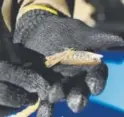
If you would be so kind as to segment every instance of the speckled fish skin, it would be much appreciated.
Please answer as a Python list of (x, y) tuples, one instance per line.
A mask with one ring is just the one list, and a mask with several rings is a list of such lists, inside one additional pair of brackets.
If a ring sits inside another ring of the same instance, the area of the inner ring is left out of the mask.
[(56, 65), (57, 64), (73, 65), (81, 66), (86, 65), (95, 65), (100, 64), (102, 60), (101, 59), (103, 56), (102, 55), (91, 52), (85, 51), (75, 51), (71, 49), (69, 49), (62, 52), (58, 53), (57, 53), (53, 55), (46, 57), (46, 61), (45, 63), (47, 67), (52, 67)]

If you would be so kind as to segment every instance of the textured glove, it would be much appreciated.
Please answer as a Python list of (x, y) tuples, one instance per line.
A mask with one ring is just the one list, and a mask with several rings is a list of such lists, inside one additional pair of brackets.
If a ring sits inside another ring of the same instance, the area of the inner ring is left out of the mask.
[[(8, 64), (4, 62), (1, 62), (0, 67), (0, 74), (1, 76), (0, 80), (9, 83), (14, 84), (22, 88), (27, 92), (33, 93), (37, 93), (41, 100), (41, 105), (38, 111), (37, 117), (47, 117), (51, 116), (51, 104), (63, 98), (67, 99), (68, 105), (72, 111), (77, 112), (81, 110), (85, 106), (90, 95), (91, 94), (95, 95), (100, 94), (103, 90), (105, 86), (108, 74), (108, 70), (104, 62), (96, 66), (78, 66), (62, 65), (58, 64), (51, 69), (46, 69), (43, 64), (45, 58), (41, 55), (37, 57), (33, 55), (25, 57), (34, 63), (30, 68), (30, 70), (26, 68), (13, 66)], [(95, 29), (92, 29), (83, 24), (82, 22), (68, 18), (59, 17), (43, 11), (41, 10), (32, 10), (21, 17), (17, 24), (14, 36), (14, 43), (21, 43), (27, 48), (37, 52), (46, 56), (48, 56), (62, 51), (66, 48), (73, 48), (77, 50), (84, 50), (88, 49), (95, 50), (105, 50), (112, 47), (119, 46), (123, 46), (124, 44), (123, 40), (116, 36), (110, 34), (106, 34)], [(19, 106), (14, 105), (18, 108)], [(25, 48), (23, 52), (25, 53)]]
[[(43, 11), (41, 10), (32, 10), (25, 14), (21, 17), (17, 24), (15, 33), (14, 38), (14, 43), (21, 43), (26, 47), (47, 56), (63, 51), (66, 48), (73, 48), (77, 50), (82, 50), (91, 49), (95, 51), (96, 50), (106, 50), (110, 48), (118, 46), (118, 47), (123, 46), (124, 46), (124, 42), (123, 41), (120, 37), (109, 34), (107, 34), (92, 28), (92, 29), (88, 27), (84, 24), (78, 20), (74, 20), (69, 18), (63, 17), (59, 17)], [(57, 97), (57, 96), (64, 95), (64, 97), (68, 99), (67, 100), (68, 105), (74, 112), (78, 112), (81, 108), (85, 106), (88, 98), (90, 94), (96, 95), (101, 93), (103, 90), (105, 86), (108, 74), (107, 66), (103, 63), (102, 63), (96, 66), (80, 66), (60, 65), (60, 64), (53, 67), (53, 71), (61, 73), (64, 77), (60, 81), (57, 79), (53, 77), (49, 77), (47, 80), (48, 82), (53, 85), (53, 87), (50, 92), (49, 99), (50, 102), (55, 102), (61, 97)], [(52, 83), (51, 83), (51, 79), (52, 79)]]

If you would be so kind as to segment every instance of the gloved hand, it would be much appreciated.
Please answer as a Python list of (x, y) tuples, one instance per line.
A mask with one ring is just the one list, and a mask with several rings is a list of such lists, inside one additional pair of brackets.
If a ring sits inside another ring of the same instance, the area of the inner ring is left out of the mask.
[[(119, 47), (124, 46), (124, 41), (120, 37), (102, 32), (97, 30), (96, 29), (87, 27), (87, 26), (78, 20), (75, 20), (70, 18), (64, 17), (60, 17), (56, 16), (44, 11), (40, 10), (32, 10), (22, 16), (17, 23), (15, 32), (14, 37), (14, 43), (22, 43), (25, 47), (40, 53), (46, 56), (48, 56), (62, 51), (66, 48), (73, 48), (77, 50), (83, 50), (90, 49), (94, 51), (97, 50), (106, 50), (115, 47)], [(96, 95), (100, 94), (103, 90), (106, 84), (108, 74), (108, 70), (105, 64), (101, 62), (101, 64), (94, 66), (79, 66), (61, 65), (57, 65), (52, 68), (55, 72), (61, 73), (63, 77), (59, 79), (60, 78), (57, 79), (54, 77), (51, 78), (51, 75), (47, 74), (48, 77), (47, 80), (52, 86), (49, 96), (49, 102), (55, 103), (53, 102), (55, 102), (62, 97), (63, 97), (68, 100), (67, 101), (68, 105), (71, 109), (72, 111), (77, 112), (81, 110), (85, 106), (90, 95), (90, 94), (95, 95)], [(38, 69), (39, 67), (40, 69), (40, 63), (38, 68), (37, 64)]]
[[(16, 67), (5, 63), (1, 63), (0, 72), (1, 77), (0, 80), (9, 82), (10, 83), (15, 84), (23, 88), (29, 92), (37, 92), (42, 101), (41, 100), (41, 105), (38, 111), (37, 117), (41, 117), (45, 115), (47, 117), (51, 116), (51, 104), (57, 101), (62, 98), (68, 99), (67, 100), (68, 105), (72, 111), (77, 112), (81, 110), (86, 104), (88, 99), (91, 94), (95, 95), (100, 94), (103, 90), (105, 86), (107, 79), (108, 73), (108, 69), (104, 63), (94, 66), (78, 66), (62, 65), (58, 64), (51, 69), (45, 69), (43, 65), (44, 60), (42, 55), (36, 59), (32, 54), (32, 59), (30, 55), (30, 59), (36, 63), (29, 68), (34, 70), (25, 69), (22, 67)], [(73, 48), (77, 50), (84, 50), (89, 49), (94, 50), (106, 50), (109, 48), (117, 46), (124, 46), (124, 43), (122, 39), (116, 36), (110, 34), (106, 34), (102, 32), (95, 29), (92, 29), (83, 24), (82, 22), (68, 18), (59, 17), (43, 11), (39, 10), (32, 10), (21, 17), (17, 24), (14, 36), (14, 43), (22, 43), (25, 47), (44, 55), (44, 56), (48, 56), (62, 51), (66, 48)]]

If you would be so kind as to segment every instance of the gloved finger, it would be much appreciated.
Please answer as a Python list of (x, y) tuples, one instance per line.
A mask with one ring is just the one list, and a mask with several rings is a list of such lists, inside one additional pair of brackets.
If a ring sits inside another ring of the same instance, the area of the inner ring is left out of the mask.
[(85, 108), (87, 104), (89, 99), (90, 93), (89, 89), (86, 83), (84, 82), (85, 83), (80, 83), (83, 85), (79, 85), (76, 87), (72, 88), (67, 97), (67, 99), (66, 97), (68, 107), (74, 112), (76, 113), (79, 112)]
[(50, 103), (54, 103), (62, 99), (67, 97), (72, 88), (73, 88), (80, 85), (82, 88), (82, 84), (83, 84), (83, 88), (82, 92), (85, 88), (86, 91), (88, 87), (86, 87), (86, 85), (84, 81), (85, 78), (84, 77), (86, 76), (86, 72), (85, 71), (83, 72), (82, 70), (82, 72), (78, 74), (73, 77), (66, 77), (62, 79), (58, 82), (57, 82), (51, 87), (49, 92), (48, 99)]
[(65, 95), (63, 89), (63, 88), (60, 82), (54, 84), (52, 84), (54, 85), (50, 88), (48, 96), (48, 101), (53, 104), (53, 103), (57, 103), (55, 102), (59, 101), (65, 97)]
[(75, 76), (72, 78), (66, 78), (61, 81), (62, 82), (57, 83), (54, 85), (53, 86), (50, 90), (49, 95), (49, 101), (50, 103), (54, 103), (61, 100), (61, 99), (65, 98), (67, 100), (67, 104), (70, 109), (74, 112), (77, 113), (75, 112), (80, 112), (87, 104), (90, 94), (90, 92), (89, 88), (84, 80), (83, 75), (86, 73)]
[[(39, 52), (42, 53), (47, 56), (51, 54), (53, 54), (54, 50), (55, 52), (59, 51), (58, 52), (65, 48), (71, 48), (82, 49), (87, 48), (98, 49), (98, 50), (102, 49), (106, 49), (110, 47), (119, 46), (124, 46), (124, 42), (122, 38), (115, 35), (105, 33), (96, 29), (86, 26), (85, 24), (78, 20), (74, 20), (69, 18), (60, 18), (55, 16), (53, 17), (46, 17), (44, 21), (37, 12), (38, 16), (34, 13), (32, 13), (32, 17), (28, 17), (28, 15), (20, 19), (19, 24), (15, 33), (14, 42), (19, 43), (17, 42), (22, 42), (26, 47)], [(31, 32), (32, 28), (35, 30), (37, 30), (37, 33), (31, 38), (29, 38), (30, 36), (31, 35), (26, 32)], [(28, 21), (33, 25), (27, 24), (29, 25), (25, 25), (24, 21)], [(39, 27), (39, 23), (36, 22), (38, 22), (40, 21), (40, 25)], [(30, 11), (29, 15), (31, 13)], [(35, 23), (33, 23), (31, 22), (35, 22)], [(49, 33), (49, 34), (47, 33), (48, 31)], [(26, 39), (24, 37), (25, 35)], [(33, 16), (35, 15), (36, 17)], [(39, 20), (38, 18), (39, 16)], [(34, 19), (35, 17), (35, 21)], [(54, 27), (54, 31), (53, 29)], [(42, 40), (41, 38), (42, 36)]]
[(44, 79), (43, 77), (35, 72), (31, 71), (33, 70), (24, 69), (20, 67), (18, 67), (8, 64), (4, 62), (1, 62), (0, 65), (0, 81), (5, 81), (16, 85), (20, 87), (22, 87), (27, 91), (31, 93), (39, 93), (37, 94), (41, 97), (40, 98), (44, 100), (45, 99), (46, 99), (48, 92), (50, 88), (50, 87), (49, 83), (45, 80)]
[[(71, 95), (70, 93), (72, 88), (77, 87), (79, 87), (80, 91), (78, 92), (83, 91), (79, 94), (83, 96), (81, 97), (85, 97), (86, 100), (88, 100), (88, 96), (91, 92), (92, 95), (97, 95), (103, 91), (105, 87), (107, 81), (108, 73), (108, 69), (106, 65), (102, 63), (103, 64), (101, 64), (94, 66), (84, 66), (84, 70), (88, 71), (87, 72), (83, 71), (80, 72), (82, 73), (79, 73), (73, 77), (69, 78), (67, 78), (67, 77), (61, 80), (60, 83), (56, 83), (50, 90), (49, 95), (49, 100), (52, 104), (53, 103), (63, 98), (69, 97), (68, 96), (68, 94)], [(71, 98), (70, 95), (68, 101)], [(86, 82), (86, 86), (85, 84)], [(83, 104), (83, 101), (82, 102)], [(75, 107), (76, 109), (76, 106)], [(78, 106), (77, 107), (78, 109)]]
[[(70, 39), (77, 41), (75, 43), (75, 44), (79, 44), (81, 45), (77, 47), (78, 50), (78, 48), (80, 49), (89, 48), (97, 50), (105, 50), (111, 47), (119, 47), (124, 46), (124, 40), (120, 37), (109, 33), (105, 33), (101, 31), (94, 28), (91, 28), (85, 25), (85, 24), (78, 20), (74, 20), (68, 19), (67, 21), (66, 19), (66, 24), (67, 26), (68, 24), (68, 26), (70, 30), (68, 30), (68, 36), (70, 33), (70, 37), (74, 37)], [(65, 28), (66, 29), (66, 26), (64, 27), (64, 26), (63, 24), (63, 29)], [(76, 30), (72, 33), (71, 32), (72, 30)]]
[(52, 113), (53, 109), (52, 105), (45, 101), (43, 102), (42, 102), (37, 112), (37, 116), (35, 117), (52, 117)]
[[(86, 48), (90, 48), (94, 50), (108, 50), (109, 48), (118, 47), (124, 47), (124, 40), (120, 37), (112, 34), (106, 33), (103, 32), (95, 29), (88, 29), (87, 32), (88, 30), (90, 31), (86, 33), (88, 34), (84, 34), (88, 36), (85, 37), (87, 38), (79, 38), (75, 40), (80, 43), (81, 45), (82, 43), (82, 47)], [(83, 37), (83, 33), (82, 36)]]
[(30, 93), (25, 90), (22, 88), (7, 82), (1, 82), (0, 80), (0, 105), (2, 106), (16, 108), (20, 108), (22, 106), (29, 104), (29, 105), (35, 103), (36, 99), (37, 101), (38, 95), (35, 93)]
[(87, 74), (85, 78), (85, 81), (89, 88), (92, 95), (97, 95), (101, 93), (104, 89), (107, 82), (108, 74), (108, 68), (106, 64), (102, 63), (100, 64), (95, 66), (88, 70)]
[(67, 104), (70, 109), (75, 113), (79, 112), (85, 108), (88, 102), (88, 98), (83, 95), (82, 92), (78, 91), (80, 90), (73, 89), (69, 94), (66, 100), (67, 100)]
[(66, 98), (68, 107), (74, 112), (76, 113), (81, 111), (86, 106), (90, 95), (90, 91), (89, 88), (84, 80), (87, 73), (88, 72), (83, 72), (85, 73), (81, 73), (75, 76), (74, 77), (72, 81), (68, 82), (68, 92), (66, 92)]
[(57, 85), (55, 90), (53, 89), (51, 89), (52, 93), (52, 95), (50, 91), (49, 96), (49, 102), (52, 103), (56, 103), (56, 102), (61, 100), (65, 98), (67, 102), (68, 107), (75, 113), (79, 112), (85, 108), (88, 102), (89, 97), (90, 93), (89, 89), (88, 91), (88, 86), (87, 89), (83, 89), (85, 90), (78, 88), (71, 88), (69, 94), (65, 97), (64, 98), (64, 93), (61, 89), (60, 93), (59, 90), (56, 89), (61, 88), (62, 90), (61, 86), (57, 87)]
[(77, 78), (80, 77), (79, 81), (81, 82), (75, 82), (75, 83), (78, 88), (74, 88), (74, 86), (71, 91), (70, 91), (68, 96), (67, 97), (67, 103), (70, 109), (74, 112), (80, 112), (86, 105), (88, 101), (90, 94), (95, 95), (97, 95), (101, 93), (104, 89), (107, 81), (108, 73), (108, 69), (106, 65), (106, 64), (101, 63), (101, 64), (94, 66), (88, 69), (88, 66), (87, 68), (87, 72), (86, 76), (83, 77), (85, 77), (85, 81), (81, 80), (82, 76), (83, 75), (81, 75), (75, 78), (78, 80)]

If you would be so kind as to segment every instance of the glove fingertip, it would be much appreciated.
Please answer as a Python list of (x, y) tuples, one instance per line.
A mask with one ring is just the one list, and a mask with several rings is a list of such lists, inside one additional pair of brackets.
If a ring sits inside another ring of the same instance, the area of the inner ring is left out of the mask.
[(75, 113), (77, 113), (84, 109), (86, 106), (88, 102), (88, 98), (81, 93), (81, 92), (74, 89), (73, 91), (72, 89), (67, 98), (67, 104), (70, 109)]
[(101, 64), (96, 66), (90, 71), (89, 72), (86, 77), (85, 81), (89, 88), (92, 95), (97, 95), (101, 94), (104, 90), (107, 82), (108, 74), (108, 68), (106, 64)]
[(37, 112), (37, 113), (36, 117), (51, 117), (52, 113), (52, 105), (47, 102), (42, 102)]
[(57, 83), (55, 84), (51, 87), (51, 88), (49, 92), (48, 99), (49, 102), (52, 103), (57, 103), (55, 102), (59, 101), (64, 98), (64, 94), (63, 89), (61, 85), (62, 84)]

